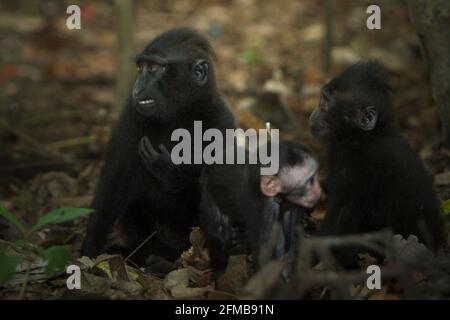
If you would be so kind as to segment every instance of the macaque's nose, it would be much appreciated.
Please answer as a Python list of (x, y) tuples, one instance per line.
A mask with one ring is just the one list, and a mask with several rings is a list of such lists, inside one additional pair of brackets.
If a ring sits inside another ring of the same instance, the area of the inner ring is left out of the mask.
[(312, 190), (315, 200), (316, 198), (318, 202), (319, 201), (322, 195), (322, 189), (318, 180), (317, 178), (314, 184), (313, 191)]
[(318, 180), (317, 178), (315, 181), (312, 189), (310, 189), (308, 196), (308, 201), (311, 203), (313, 203), (313, 207), (317, 205), (317, 204), (320, 200), (322, 196), (322, 189)]

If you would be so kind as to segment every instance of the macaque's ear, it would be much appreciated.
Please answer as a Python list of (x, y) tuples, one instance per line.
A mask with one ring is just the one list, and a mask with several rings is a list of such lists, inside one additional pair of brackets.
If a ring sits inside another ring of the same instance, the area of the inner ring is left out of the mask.
[(369, 131), (374, 129), (376, 125), (378, 117), (378, 113), (374, 106), (368, 106), (367, 107), (361, 108), (358, 113), (357, 118), (358, 124), (361, 129), (365, 131)]
[(265, 196), (269, 197), (273, 197), (277, 195), (281, 190), (280, 180), (279, 177), (275, 176), (267, 175), (268, 176), (262, 175), (261, 174), (260, 181), (260, 187), (261, 191)]
[(205, 85), (208, 80), (208, 73), (209, 65), (208, 61), (201, 59), (200, 59), (196, 61), (195, 62), (193, 66), (193, 76), (194, 80), (197, 84), (201, 86)]

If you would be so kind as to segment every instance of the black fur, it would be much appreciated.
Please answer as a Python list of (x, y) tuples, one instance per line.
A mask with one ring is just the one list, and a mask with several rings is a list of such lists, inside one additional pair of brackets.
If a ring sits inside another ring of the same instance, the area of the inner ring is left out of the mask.
[[(234, 128), (234, 120), (216, 86), (212, 62), (212, 49), (207, 40), (189, 28), (181, 28), (171, 30), (160, 35), (147, 45), (137, 59), (137, 65), (152, 63), (154, 59), (162, 59), (161, 68), (152, 74), (145, 69), (140, 71), (133, 92), (122, 113), (111, 138), (105, 164), (100, 177), (92, 206), (95, 210), (89, 221), (81, 254), (89, 256), (96, 256), (102, 252), (108, 236), (114, 223), (118, 224), (126, 238), (125, 253), (134, 249), (153, 232), (157, 232), (144, 248), (131, 258), (135, 262), (141, 263), (148, 254), (159, 255), (169, 259), (176, 259), (186, 246), (191, 226), (198, 225), (198, 215), (200, 196), (200, 187), (198, 181), (203, 165), (176, 165), (161, 156), (148, 168), (144, 169), (137, 151), (141, 140), (145, 135), (154, 146), (164, 145), (170, 152), (175, 143), (170, 140), (173, 129), (184, 128), (193, 133), (194, 120), (203, 121), (203, 128), (217, 128), (223, 131), (227, 128)], [(153, 98), (155, 103), (149, 107), (139, 105), (139, 100)], [(197, 83), (199, 70), (202, 83)], [(195, 69), (198, 61), (201, 69)]]
[[(414, 234), (431, 248), (437, 248), (442, 238), (443, 227), (438, 204), (431, 180), (420, 160), (403, 137), (395, 124), (389, 89), (385, 82), (386, 73), (377, 62), (367, 62), (355, 64), (333, 79), (323, 87), (320, 107), (315, 110), (310, 119), (310, 124), (313, 134), (321, 136), (326, 144), (325, 162), (327, 175), (326, 179), (328, 208), (325, 218), (319, 230), (319, 235), (340, 235), (373, 231), (389, 227), (396, 233), (406, 237), (410, 234)], [(349, 248), (337, 251), (338, 257), (345, 266), (356, 266), (355, 250)], [(370, 105), (371, 115), (357, 117), (355, 113)], [(371, 130), (366, 128), (371, 122), (376, 126)]]
[[(258, 266), (264, 264), (268, 259), (277, 258), (282, 258), (286, 255), (291, 260), (292, 256), (296, 254), (297, 236), (296, 232), (300, 217), (303, 212), (303, 208), (293, 205), (287, 205), (284, 200), (266, 196), (260, 190), (260, 172), (261, 166), (257, 164), (253, 165), (249, 164), (241, 165), (235, 164), (210, 166), (206, 168), (201, 178), (202, 196), (200, 213), (201, 217), (201, 224), (206, 236), (206, 244), (209, 251), (212, 269), (218, 274), (224, 271), (228, 263), (231, 249), (234, 243), (236, 226), (244, 230), (248, 248), (253, 255)], [(306, 157), (312, 157), (311, 151), (306, 146), (290, 141), (281, 141), (279, 147), (279, 169), (301, 165)], [(278, 222), (281, 227), (282, 234), (276, 235), (279, 239), (274, 250), (261, 260), (261, 252), (270, 243), (274, 225)]]

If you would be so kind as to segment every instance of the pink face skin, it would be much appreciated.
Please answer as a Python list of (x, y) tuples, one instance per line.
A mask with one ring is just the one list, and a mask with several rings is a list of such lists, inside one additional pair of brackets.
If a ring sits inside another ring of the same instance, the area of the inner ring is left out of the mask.
[(311, 158), (307, 158), (303, 165), (294, 167), (282, 168), (277, 175), (269, 176), (261, 176), (260, 184), (261, 192), (268, 197), (273, 197), (281, 193), (285, 194), (287, 200), (293, 203), (301, 206), (305, 208), (311, 208), (315, 207), (321, 197), (322, 192), (318, 177), (318, 169), (317, 162)]
[(316, 206), (321, 197), (322, 192), (319, 181), (317, 172), (315, 172), (311, 178), (311, 181), (306, 184), (305, 189), (305, 194), (301, 195), (295, 194), (290, 194), (286, 196), (286, 199), (293, 203), (294, 203), (306, 208), (312, 208)]

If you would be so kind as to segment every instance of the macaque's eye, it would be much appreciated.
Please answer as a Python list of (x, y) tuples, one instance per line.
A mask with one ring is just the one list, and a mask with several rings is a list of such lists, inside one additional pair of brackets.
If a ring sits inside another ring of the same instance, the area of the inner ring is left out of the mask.
[(313, 175), (307, 182), (306, 185), (308, 188), (312, 186), (313, 185), (315, 181), (315, 176), (317, 175)]
[(319, 105), (320, 109), (326, 112), (328, 111), (328, 107), (329, 103), (328, 98), (324, 95), (322, 95), (320, 101)]
[(157, 72), (160, 68), (161, 66), (159, 64), (153, 63), (149, 63), (147, 68), (148, 72), (152, 73)]
[(144, 70), (150, 73), (154, 73), (158, 71), (162, 66), (156, 63), (150, 62), (149, 63), (145, 62), (138, 62), (137, 65), (137, 69), (140, 71), (144, 71)]

